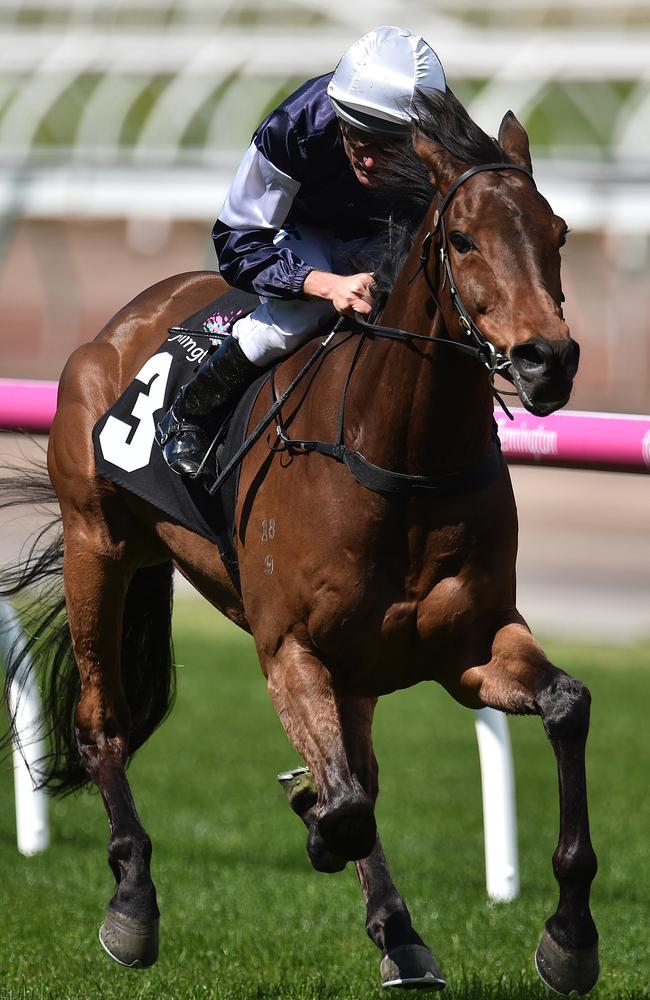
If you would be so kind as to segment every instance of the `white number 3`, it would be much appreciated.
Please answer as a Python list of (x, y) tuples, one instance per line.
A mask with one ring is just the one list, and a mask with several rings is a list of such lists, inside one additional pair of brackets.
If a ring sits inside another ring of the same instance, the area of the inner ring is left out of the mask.
[(172, 353), (162, 352), (151, 357), (134, 378), (148, 387), (148, 393), (140, 392), (132, 409), (132, 414), (139, 422), (135, 429), (129, 424), (112, 416), (109, 417), (99, 436), (100, 446), (105, 459), (127, 472), (132, 472), (145, 467), (149, 464), (155, 431), (154, 413), (164, 405), (165, 391), (172, 360)]

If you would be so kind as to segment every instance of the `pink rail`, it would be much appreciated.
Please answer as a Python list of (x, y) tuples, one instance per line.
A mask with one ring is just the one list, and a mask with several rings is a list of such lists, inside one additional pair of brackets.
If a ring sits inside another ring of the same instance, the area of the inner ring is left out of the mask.
[(58, 382), (8, 379), (0, 379), (0, 428), (11, 430), (25, 430), (37, 433), (48, 433), (56, 410)]
[(650, 415), (639, 415), (577, 411), (559, 411), (545, 418), (537, 418), (522, 408), (512, 408), (514, 421), (510, 421), (502, 412), (494, 412), (504, 455), (511, 463), (650, 473)]
[[(495, 415), (504, 454), (509, 462), (650, 473), (650, 416), (576, 411), (562, 411), (545, 418), (536, 418), (522, 408), (512, 408), (514, 421), (510, 421), (498, 410)], [(0, 427), (11, 430), (22, 429), (38, 433), (47, 433), (56, 409), (57, 383), (51, 382), (0, 379)]]

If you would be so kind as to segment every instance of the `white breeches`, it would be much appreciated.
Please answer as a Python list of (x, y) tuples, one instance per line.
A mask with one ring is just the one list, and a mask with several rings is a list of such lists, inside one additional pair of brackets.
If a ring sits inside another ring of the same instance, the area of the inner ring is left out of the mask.
[[(263, 367), (285, 354), (290, 353), (308, 338), (317, 334), (319, 330), (335, 313), (332, 303), (324, 299), (288, 300), (262, 298), (260, 306), (234, 324), (231, 335), (238, 340), (243, 352), (251, 362)], [(280, 231), (274, 241), (276, 246), (292, 248), (298, 257), (317, 270), (342, 275), (373, 271), (378, 262), (378, 253), (375, 240), (363, 239), (344, 241), (337, 239), (328, 231), (301, 225)]]

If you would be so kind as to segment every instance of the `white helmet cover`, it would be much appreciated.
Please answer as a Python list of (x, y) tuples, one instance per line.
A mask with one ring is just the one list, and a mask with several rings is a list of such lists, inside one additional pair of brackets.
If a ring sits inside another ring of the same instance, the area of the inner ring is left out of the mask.
[(446, 88), (444, 70), (435, 52), (422, 37), (396, 26), (383, 26), (372, 30), (352, 45), (339, 62), (327, 89), (337, 114), (342, 120), (364, 131), (390, 135), (401, 135), (408, 133), (415, 116), (414, 99), (417, 89), (434, 89), (444, 92)]

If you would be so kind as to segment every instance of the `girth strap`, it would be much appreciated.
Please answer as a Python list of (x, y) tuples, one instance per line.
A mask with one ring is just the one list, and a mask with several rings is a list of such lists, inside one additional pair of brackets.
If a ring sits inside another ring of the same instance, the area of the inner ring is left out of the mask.
[(489, 455), (480, 463), (460, 471), (429, 476), (409, 475), (388, 470), (371, 463), (361, 454), (340, 443), (330, 443), (313, 440), (289, 439), (278, 425), (277, 431), (278, 437), (288, 452), (300, 454), (320, 453), (345, 465), (358, 483), (371, 491), (390, 495), (413, 496), (421, 495), (434, 496), (449, 496), (478, 490), (486, 487), (497, 478), (503, 463), (498, 437), (494, 435), (493, 446)]

